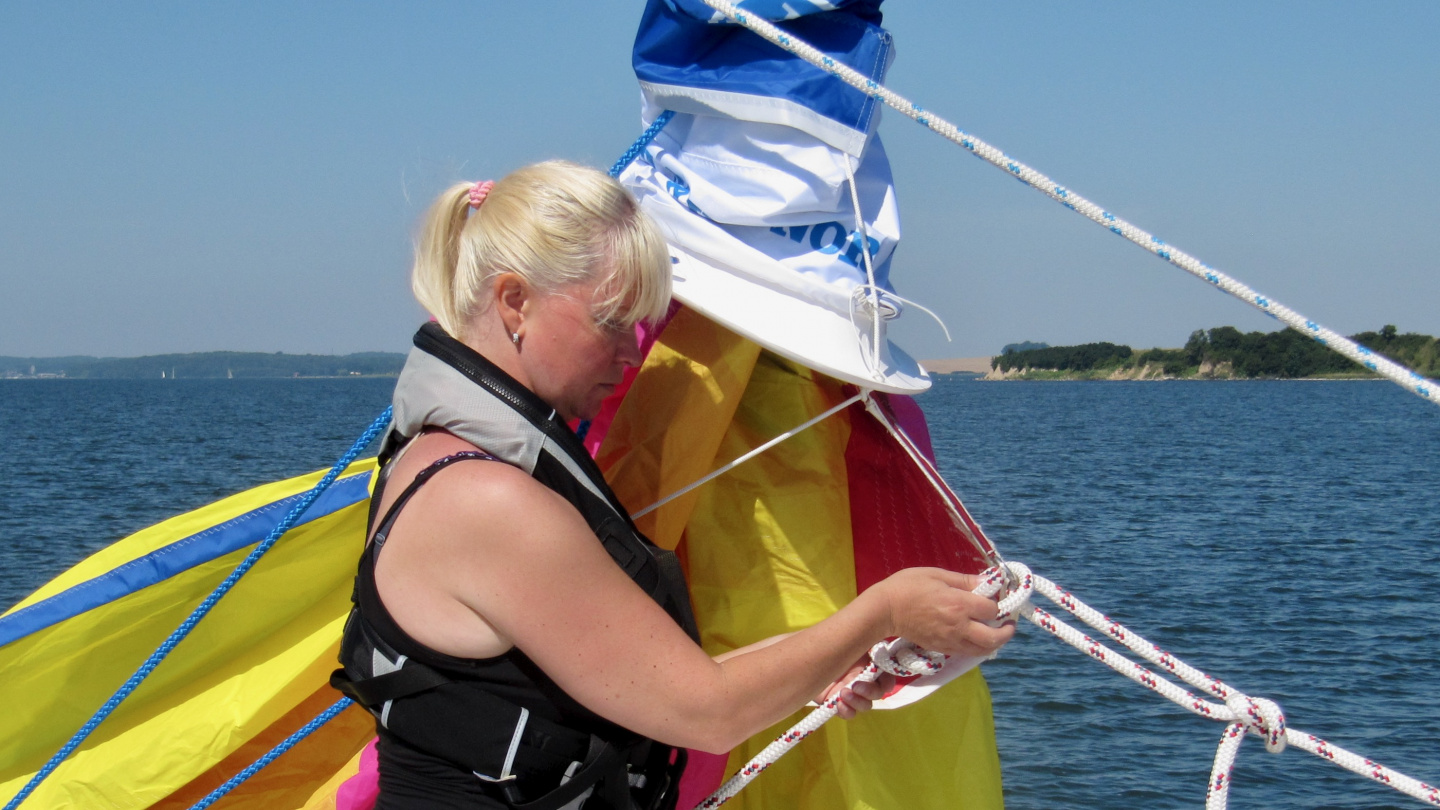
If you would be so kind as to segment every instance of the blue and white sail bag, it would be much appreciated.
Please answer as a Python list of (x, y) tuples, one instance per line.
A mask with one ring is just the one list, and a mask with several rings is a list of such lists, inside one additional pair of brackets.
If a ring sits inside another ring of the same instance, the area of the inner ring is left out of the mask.
[[(886, 338), (886, 323), (904, 310), (889, 281), (890, 264), (900, 236), (899, 219), (888, 159), (877, 133), (879, 102), (714, 15), (707, 5), (689, 0), (651, 0), (637, 37), (634, 60), (644, 99), (643, 116), (647, 125), (667, 109), (677, 114), (621, 177), (666, 234), (674, 263), (674, 293), (681, 302), (781, 355), (842, 380), (874, 390), (911, 394), (929, 387), (929, 379), (915, 361)], [(767, 2), (740, 3), (745, 10), (777, 21), (837, 59), (881, 81), (894, 53), (891, 38), (879, 25), (878, 2)]]

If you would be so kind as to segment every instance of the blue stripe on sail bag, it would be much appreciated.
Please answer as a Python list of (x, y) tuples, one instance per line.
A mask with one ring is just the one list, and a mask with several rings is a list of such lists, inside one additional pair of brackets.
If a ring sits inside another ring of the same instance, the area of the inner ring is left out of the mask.
[[(698, 0), (649, 0), (635, 43), (633, 63), (649, 108), (699, 114), (714, 114), (794, 127), (852, 155), (859, 155), (878, 121), (880, 101), (837, 81), (825, 70), (808, 64), (720, 17)], [(881, 28), (880, 0), (789, 2), (753, 0), (738, 4), (747, 11), (776, 20), (778, 25), (876, 82), (882, 82), (893, 56), (893, 38)]]
[[(42, 601), (0, 618), (0, 647), (4, 645), (116, 600), (199, 565), (261, 541), (306, 493), (302, 492), (270, 503), (158, 549)], [(370, 472), (342, 478), (321, 495), (296, 525), (309, 523), (367, 499)]]

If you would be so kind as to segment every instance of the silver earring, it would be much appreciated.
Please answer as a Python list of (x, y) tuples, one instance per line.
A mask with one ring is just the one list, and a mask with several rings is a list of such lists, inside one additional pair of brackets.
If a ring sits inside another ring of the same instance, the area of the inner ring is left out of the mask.
[(518, 346), (519, 337), (518, 332), (512, 332), (511, 335), (512, 343)]

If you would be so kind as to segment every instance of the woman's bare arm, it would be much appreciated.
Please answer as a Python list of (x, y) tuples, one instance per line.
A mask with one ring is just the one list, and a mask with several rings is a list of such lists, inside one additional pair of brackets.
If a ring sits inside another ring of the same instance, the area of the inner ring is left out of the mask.
[[(489, 644), (516, 644), (568, 693), (594, 711), (627, 728), (670, 744), (722, 752), (788, 715), (840, 677), (876, 640), (901, 634), (926, 647), (949, 653), (982, 654), (1007, 641), (1014, 628), (994, 629), (982, 623), (995, 617), (994, 603), (967, 592), (974, 580), (937, 569), (911, 569), (879, 583), (822, 623), (713, 661), (615, 565), (571, 505), (520, 471), (502, 464), (464, 464), (447, 469), (419, 491), (396, 523), (376, 573), (383, 597), (402, 628), (443, 653), (474, 656), (466, 642), (488, 634)], [(420, 610), (407, 612), (412, 597), (420, 597)]]

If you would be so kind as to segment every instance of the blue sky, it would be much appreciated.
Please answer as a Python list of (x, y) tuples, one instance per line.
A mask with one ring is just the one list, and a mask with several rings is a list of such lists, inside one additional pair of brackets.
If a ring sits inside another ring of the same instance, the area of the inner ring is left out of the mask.
[[(429, 198), (451, 181), (496, 176), (523, 163), (555, 156), (607, 166), (638, 133), (638, 99), (628, 55), (641, 3), (611, 2), (64, 4), (0, 4), (0, 356), (129, 355), (214, 350), (310, 352), (403, 351), (421, 315), (406, 286), (411, 233)], [(1395, 323), (1404, 331), (1440, 332), (1440, 56), (1440, 4), (1426, 2), (1096, 3), (891, 1), (885, 11), (899, 51), (889, 86), (1111, 210), (1320, 322), (1347, 333)], [(920, 317), (902, 319), (894, 335), (918, 357), (976, 356), (1020, 340), (1178, 346), (1193, 329), (1221, 325), (1270, 330), (1274, 322), (1065, 210), (892, 112), (881, 126), (894, 165), (905, 231), (892, 276), (903, 294), (936, 310), (952, 328), (953, 344)]]

